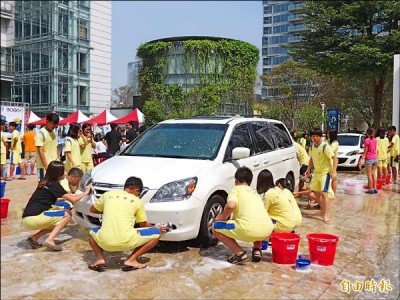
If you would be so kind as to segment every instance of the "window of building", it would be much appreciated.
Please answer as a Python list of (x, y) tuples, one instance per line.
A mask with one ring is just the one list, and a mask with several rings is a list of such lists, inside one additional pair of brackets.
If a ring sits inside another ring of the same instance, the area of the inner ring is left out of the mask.
[(23, 61), (24, 67), (23, 71), (30, 71), (31, 69), (31, 63), (30, 52), (26, 51), (23, 54)]
[(23, 88), (23, 102), (30, 103), (31, 96), (30, 85), (24, 85)]
[(59, 76), (58, 79), (59, 83), (58, 84), (58, 104), (61, 105), (67, 106), (69, 104), (68, 101), (68, 77), (64, 76)]
[(88, 63), (87, 54), (82, 52), (78, 52), (77, 55), (77, 68), (78, 72), (84, 73), (88, 73)]
[(21, 21), (17, 20), (15, 20), (15, 35), (16, 39), (24, 38), (23, 37), (23, 26)]
[(88, 87), (84, 86), (77, 86), (77, 102), (79, 106), (86, 106), (88, 105), (87, 101), (88, 95)]
[(38, 104), (40, 103), (39, 99), (40, 101), (39, 85), (35, 85), (37, 84), (31, 86), (32, 95), (31, 96), (31, 104)]
[(266, 35), (267, 34), (271, 34), (272, 32), (272, 28), (270, 27), (264, 27), (264, 29), (263, 33)]
[(30, 20), (27, 20), (23, 22), (23, 36), (24, 38), (32, 36), (31, 35), (31, 25)]
[(269, 58), (263, 58), (263, 65), (271, 65), (272, 62), (272, 58), (268, 57)]
[(284, 14), (282, 15), (278, 15), (273, 17), (273, 22), (276, 23), (283, 22), (287, 22), (289, 17), (289, 14)]
[(264, 46), (268, 45), (268, 37), (263, 37), (262, 40), (262, 45)]
[(59, 47), (58, 52), (58, 68), (61, 69), (68, 70), (69, 68), (69, 51), (68, 44), (64, 43)]
[(40, 103), (45, 104), (49, 103), (50, 101), (49, 102), (50, 97), (49, 92), (49, 85), (47, 84), (41, 84), (40, 89)]
[(279, 4), (274, 6), (273, 9), (274, 13), (285, 12), (283, 11), (288, 11), (289, 3), (285, 3), (283, 4)]
[(264, 9), (264, 14), (271, 14), (272, 12), (272, 6), (265, 6)]
[(38, 52), (33, 52), (31, 53), (32, 57), (32, 70), (39, 70), (40, 68), (40, 56)]
[(79, 5), (85, 7), (85, 8), (89, 8), (90, 6), (90, 1), (80, 0), (78, 2)]
[(58, 31), (60, 35), (67, 36), (69, 35), (69, 20), (68, 11), (64, 9), (60, 9), (58, 23)]
[(88, 21), (83, 19), (79, 19), (78, 22), (78, 38), (86, 40), (88, 40)]
[(285, 24), (283, 25), (274, 26), (273, 28), (273, 32), (274, 34), (279, 33), (284, 33), (288, 32), (288, 29), (289, 25), (287, 24)]
[(41, 52), (41, 69), (46, 69), (50, 67), (49, 62), (49, 50), (47, 49), (42, 49)]
[(264, 17), (264, 24), (271, 24), (272, 22), (272, 17)]
[(273, 44), (280, 44), (287, 43), (288, 41), (288, 36), (275, 36), (271, 38), (270, 39), (270, 43)]
[(48, 13), (44, 13), (41, 15), (40, 26), (41, 34), (45, 34), (49, 32), (51, 27), (51, 18), (50, 18)]

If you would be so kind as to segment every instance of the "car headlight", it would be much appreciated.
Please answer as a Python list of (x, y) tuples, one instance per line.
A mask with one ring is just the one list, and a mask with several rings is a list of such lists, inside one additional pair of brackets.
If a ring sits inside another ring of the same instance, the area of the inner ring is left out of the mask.
[(79, 190), (83, 191), (81, 192), (85, 191), (85, 187), (89, 184), (90, 184), (92, 180), (92, 175), (91, 177), (92, 170), (89, 170), (88, 172), (84, 174), (82, 178), (80, 183)]
[(360, 154), (360, 151), (359, 150), (356, 150), (346, 153), (346, 156), (351, 156), (355, 155)]
[(180, 201), (185, 200), (189, 198), (193, 193), (196, 187), (197, 183), (197, 176), (192, 178), (184, 179), (166, 184), (159, 189), (150, 201), (151, 202), (159, 202)]

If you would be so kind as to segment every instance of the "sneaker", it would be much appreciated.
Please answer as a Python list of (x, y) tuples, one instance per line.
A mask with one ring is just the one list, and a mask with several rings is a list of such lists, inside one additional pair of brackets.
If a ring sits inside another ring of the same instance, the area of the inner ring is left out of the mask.
[(364, 192), (367, 194), (374, 194), (374, 191), (373, 190), (369, 190)]
[(376, 194), (378, 193), (378, 190), (377, 191), (376, 189), (372, 191)]

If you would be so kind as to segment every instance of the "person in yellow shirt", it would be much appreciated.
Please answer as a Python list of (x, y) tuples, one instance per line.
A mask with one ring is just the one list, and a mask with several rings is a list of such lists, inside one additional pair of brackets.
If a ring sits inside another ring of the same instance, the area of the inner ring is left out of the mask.
[(24, 166), (22, 162), (21, 155), (22, 151), (20, 134), (19, 133), (16, 129), (17, 125), (15, 122), (10, 122), (9, 125), (9, 132), (11, 132), (12, 133), (10, 150), (10, 171), (9, 175), (6, 180), (8, 181), (12, 181), (13, 180), (13, 176), (15, 169), (15, 165), (18, 164), (20, 168), (21, 174), (21, 176), (17, 179), (25, 180), (26, 178), (25, 170)]
[(388, 158), (388, 154), (389, 140), (385, 135), (385, 129), (383, 128), (379, 128), (377, 133), (378, 137), (377, 136), (378, 157), (378, 178), (382, 179), (383, 181), (383, 185), (385, 185), (385, 180), (388, 174), (387, 164)]
[(73, 194), (79, 191), (79, 187), (81, 179), (82, 178), (84, 174), (82, 170), (78, 168), (71, 168), (65, 177), (65, 178), (60, 181), (61, 186), (68, 192)]
[[(273, 225), (271, 220), (263, 206), (263, 203), (259, 195), (250, 187), (253, 177), (251, 170), (246, 167), (239, 167), (235, 174), (235, 185), (228, 196), (227, 202), (222, 213), (217, 215), (212, 229), (215, 237), (229, 248), (234, 253), (227, 261), (233, 264), (238, 264), (248, 260), (247, 254), (237, 242), (237, 240), (248, 242), (253, 242), (253, 250), (252, 257), (253, 261), (258, 262), (262, 259), (261, 254), (261, 241), (269, 237), (273, 229)], [(233, 212), (233, 219), (229, 219)]]
[(93, 138), (93, 135), (91, 131), (91, 125), (86, 123), (82, 125), (82, 134), (79, 139), (79, 143), (81, 151), (81, 168), (84, 173), (85, 173), (90, 170), (95, 166), (93, 166), (92, 149), (96, 149), (96, 143)]
[(73, 123), (72, 125), (71, 123), (69, 130), (68, 135), (65, 140), (65, 153), (66, 159), (65, 166), (67, 173), (71, 168), (76, 167), (81, 169), (81, 151), (79, 143), (79, 137), (81, 136), (82, 132), (81, 128), (79, 124)]
[(285, 201), (289, 202), (291, 210), (290, 209), (291, 217), (292, 218), (294, 223), (292, 232), (301, 225), (302, 219), (302, 215), (297, 203), (292, 193), (289, 189), (289, 184), (286, 178), (281, 178), (279, 179), (278, 179), (275, 185), (280, 189), (281, 189), (282, 193), (281, 198)]
[(398, 184), (398, 177), (397, 179), (398, 172), (397, 168), (399, 164), (400, 144), (400, 140), (399, 136), (396, 132), (396, 129), (397, 130), (395, 126), (391, 126), (390, 128), (389, 126), (389, 136), (391, 137), (391, 141), (389, 146), (390, 150), (390, 163), (392, 178), (392, 183), (396, 184), (397, 182)]
[(326, 224), (330, 223), (329, 216), (328, 193), (329, 187), (331, 184), (331, 180), (333, 164), (332, 160), (334, 156), (334, 152), (326, 142), (322, 142), (322, 130), (319, 128), (314, 128), (310, 134), (313, 143), (310, 148), (310, 159), (306, 173), (306, 177), (311, 177), (311, 170), (314, 170), (310, 186), (316, 197), (316, 200), (321, 208), (321, 215), (323, 220)]
[(336, 193), (338, 182), (337, 177), (338, 155), (339, 143), (337, 139), (337, 130), (328, 130), (326, 134), (327, 134), (327, 141), (334, 153), (334, 156), (332, 162), (332, 180), (331, 184), (333, 192)]
[(37, 171), (38, 180), (41, 181), (43, 180), (48, 166), (51, 161), (59, 161), (57, 150), (57, 139), (56, 135), (54, 131), (57, 127), (59, 122), (59, 118), (58, 114), (54, 113), (49, 113), (46, 117), (46, 124), (36, 133), (35, 138), (36, 153)]
[(6, 123), (5, 120), (2, 119), (0, 124), (1, 142), (1, 166), (1, 179), (6, 179), (7, 176), (6, 171), (7, 173), (6, 164), (6, 156), (8, 148), (7, 137), (5, 131), (4, 133)]
[[(34, 129), (36, 125), (28, 125), (27, 127), (28, 131), (24, 134), (23, 139), (23, 140), (25, 147), (25, 166), (26, 174), (29, 175), (35, 175), (36, 159), (35, 135)], [(28, 174), (28, 163), (30, 168), (30, 172)]]
[(296, 142), (294, 142), (294, 147), (295, 145), (297, 159), (299, 163), (300, 167), (300, 178), (298, 190), (300, 191), (303, 189), (304, 185), (304, 178), (303, 180), (309, 161), (309, 155), (308, 155), (306, 150), (300, 144)]
[[(160, 238), (160, 234), (166, 232), (166, 227), (162, 225), (153, 226), (148, 222), (143, 202), (138, 196), (141, 194), (143, 187), (142, 179), (135, 177), (130, 177), (125, 181), (124, 190), (112, 190), (105, 193), (90, 207), (90, 212), (98, 214), (103, 214), (102, 226), (94, 228), (90, 231), (89, 242), (97, 258), (95, 262), (88, 266), (92, 271), (103, 272), (105, 267), (105, 262), (104, 251), (108, 251), (113, 252), (118, 251), (130, 251), (134, 250), (127, 260), (123, 264), (122, 271), (129, 271), (146, 268), (146, 265), (139, 263), (137, 259), (155, 246)], [(140, 228), (134, 228), (135, 221), (139, 224)]]

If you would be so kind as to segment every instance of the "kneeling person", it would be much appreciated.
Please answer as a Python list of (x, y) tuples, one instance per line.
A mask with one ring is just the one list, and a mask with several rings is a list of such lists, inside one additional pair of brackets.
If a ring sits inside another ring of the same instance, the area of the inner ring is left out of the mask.
[[(141, 178), (130, 177), (126, 180), (123, 191), (114, 190), (106, 192), (91, 206), (90, 211), (97, 214), (103, 214), (102, 226), (94, 228), (90, 231), (89, 242), (97, 258), (96, 263), (89, 265), (89, 269), (100, 272), (104, 271), (105, 263), (104, 250), (109, 252), (128, 251), (135, 250), (124, 263), (122, 270), (129, 271), (146, 268), (146, 264), (140, 264), (137, 260), (141, 255), (147, 252), (157, 244), (161, 234), (166, 232), (165, 226), (153, 226), (147, 222), (147, 218), (143, 202), (138, 198), (143, 188), (143, 184)], [(141, 228), (134, 229), (135, 221), (138, 222)]]
[[(228, 248), (234, 252), (234, 255), (227, 260), (235, 265), (249, 259), (246, 253), (238, 244), (236, 240), (254, 243), (253, 256), (253, 261), (261, 261), (261, 256), (260, 249), (261, 241), (266, 239), (271, 233), (273, 229), (273, 224), (266, 211), (260, 196), (253, 191), (250, 186), (253, 176), (251, 170), (246, 167), (240, 167), (235, 174), (235, 186), (230, 193), (222, 214), (217, 215), (213, 228), (213, 232), (218, 240), (225, 244)], [(228, 219), (233, 211), (233, 220)]]

